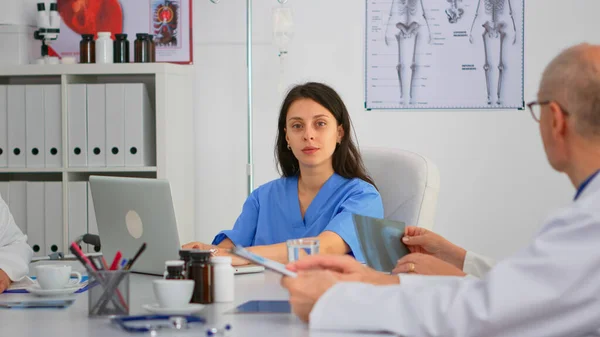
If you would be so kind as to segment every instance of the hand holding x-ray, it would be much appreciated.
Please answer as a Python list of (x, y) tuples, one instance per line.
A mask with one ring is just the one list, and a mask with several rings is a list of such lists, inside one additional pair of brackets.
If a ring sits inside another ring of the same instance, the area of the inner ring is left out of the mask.
[(403, 237), (402, 238), (402, 242), (407, 246), (411, 253), (423, 254), (432, 256), (436, 258), (451, 264), (462, 270), (466, 253), (464, 249), (452, 243), (443, 237), (433, 232), (421, 227), (407, 226)]

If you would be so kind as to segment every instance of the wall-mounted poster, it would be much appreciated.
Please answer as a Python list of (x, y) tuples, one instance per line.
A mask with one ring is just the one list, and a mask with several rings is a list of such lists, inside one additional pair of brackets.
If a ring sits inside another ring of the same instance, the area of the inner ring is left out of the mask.
[(78, 60), (79, 52), (79, 44), (82, 34), (95, 34), (104, 31), (114, 34), (126, 33), (130, 44), (130, 57), (133, 62), (133, 44), (137, 33), (153, 34), (156, 45), (156, 62), (191, 63), (193, 59), (192, 20), (192, 7), (191, 0), (57, 0), (58, 10), (62, 19), (61, 32), (57, 41), (52, 42), (51, 47), (58, 56), (75, 56)]
[(523, 77), (524, 73), (524, 0), (367, 0), (366, 42), (365, 105), (367, 109), (524, 109)]

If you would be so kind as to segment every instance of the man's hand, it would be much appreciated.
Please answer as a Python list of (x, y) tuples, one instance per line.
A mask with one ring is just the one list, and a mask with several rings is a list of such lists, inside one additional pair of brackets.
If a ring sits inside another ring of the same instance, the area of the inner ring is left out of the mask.
[(397, 276), (385, 274), (374, 270), (365, 266), (348, 256), (330, 255), (314, 255), (308, 256), (288, 265), (287, 268), (292, 271), (298, 272), (298, 277), (294, 278), (288, 277), (282, 277), (282, 286), (290, 292), (290, 301), (294, 313), (299, 316), (302, 321), (308, 322), (310, 313), (315, 304), (324, 293), (339, 282), (359, 282), (380, 285), (398, 284), (399, 280)]
[(411, 273), (423, 275), (456, 276), (465, 276), (466, 274), (460, 269), (451, 264), (441, 260), (433, 256), (420, 253), (413, 253), (403, 257), (403, 258), (399, 260), (395, 268), (392, 272), (393, 274), (404, 273)]
[(290, 302), (293, 311), (303, 322), (308, 322), (310, 314), (315, 304), (324, 293), (340, 281), (340, 273), (324, 270), (308, 270), (299, 272), (297, 278), (287, 277), (283, 277), (281, 281), (282, 286), (288, 290), (290, 294)]
[(409, 226), (405, 228), (405, 234), (402, 239), (402, 242), (407, 246), (411, 253), (418, 253), (430, 255), (453, 265), (457, 268), (462, 270), (463, 268), (466, 251), (460, 247), (453, 244), (441, 236), (426, 229), (419, 227)]
[(288, 265), (287, 268), (292, 271), (325, 270), (335, 272), (339, 281), (352, 282), (359, 282), (377, 285), (399, 284), (398, 277), (382, 273), (363, 265), (354, 259), (348, 256), (330, 255), (314, 255), (312, 256), (307, 256), (295, 262)]
[(11, 281), (7, 274), (1, 269), (0, 270), (0, 293), (2, 293), (10, 286), (11, 282)]

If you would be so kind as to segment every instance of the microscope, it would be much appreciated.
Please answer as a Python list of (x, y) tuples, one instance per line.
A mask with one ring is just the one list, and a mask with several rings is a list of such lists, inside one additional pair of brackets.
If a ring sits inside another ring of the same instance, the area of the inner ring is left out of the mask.
[(49, 46), (50, 42), (57, 39), (60, 32), (60, 24), (61, 20), (57, 8), (57, 4), (54, 0), (50, 5), (50, 9), (49, 14), (46, 10), (46, 4), (42, 2), (37, 3), (37, 25), (38, 29), (34, 32), (34, 39), (42, 41), (41, 52), (42, 58), (38, 61), (45, 61), (40, 63), (48, 63), (49, 55)]

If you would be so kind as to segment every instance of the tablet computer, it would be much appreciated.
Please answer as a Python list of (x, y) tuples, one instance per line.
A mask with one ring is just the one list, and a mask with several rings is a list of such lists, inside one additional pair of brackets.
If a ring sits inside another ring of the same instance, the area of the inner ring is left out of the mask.
[(249, 301), (242, 304), (237, 307), (234, 312), (237, 313), (292, 313), (291, 307), (289, 301), (273, 300), (252, 300), (254, 301)]
[(48, 309), (50, 308), (63, 309), (68, 307), (74, 303), (74, 299), (51, 299), (49, 300), (28, 300), (24, 301), (4, 302), (0, 302), (0, 308), (7, 309)]
[(368, 266), (376, 270), (384, 272), (391, 272), (395, 267), (398, 260), (411, 252), (401, 240), (405, 231), (405, 223), (403, 222), (358, 215), (354, 214), (353, 219), (354, 225), (365, 261)]
[(257, 273), (264, 272), (265, 268), (264, 266), (251, 264), (250, 265), (234, 266), (233, 265), (235, 275), (246, 274)]

